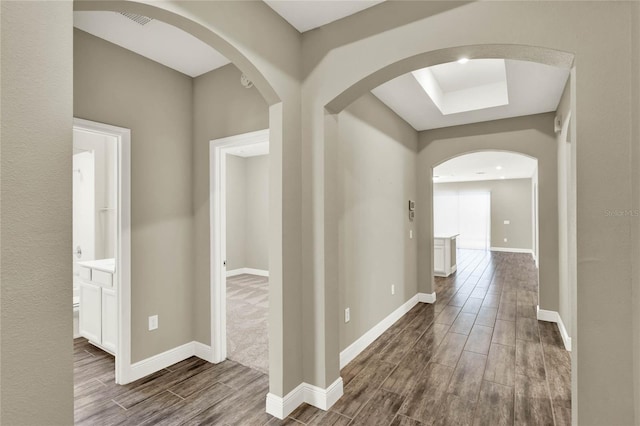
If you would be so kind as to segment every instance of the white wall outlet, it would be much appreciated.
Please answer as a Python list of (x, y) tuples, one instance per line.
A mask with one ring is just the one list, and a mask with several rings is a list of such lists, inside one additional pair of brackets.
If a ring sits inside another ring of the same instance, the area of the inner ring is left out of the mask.
[(392, 284), (391, 287), (391, 294), (394, 295), (395, 295), (395, 285)]
[(350, 308), (346, 308), (345, 311), (345, 323), (348, 323), (350, 320)]
[(506, 243), (508, 241), (507, 238), (504, 238), (504, 242)]
[(504, 224), (507, 225), (511, 224), (510, 223), (510, 220), (504, 220)]
[(409, 238), (412, 239), (413, 239), (413, 232), (411, 229), (409, 233)]
[(158, 315), (148, 316), (148, 326), (149, 332), (158, 328)]

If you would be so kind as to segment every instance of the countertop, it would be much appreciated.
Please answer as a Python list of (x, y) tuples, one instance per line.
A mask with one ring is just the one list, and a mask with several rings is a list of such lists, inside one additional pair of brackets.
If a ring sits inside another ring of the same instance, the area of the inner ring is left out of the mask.
[(450, 234), (448, 235), (438, 235), (434, 236), (434, 239), (453, 239), (460, 235), (461, 234)]
[(81, 266), (106, 272), (114, 274), (115, 270), (115, 258), (110, 258), (108, 259), (103, 259), (84, 261), (78, 261), (77, 264)]

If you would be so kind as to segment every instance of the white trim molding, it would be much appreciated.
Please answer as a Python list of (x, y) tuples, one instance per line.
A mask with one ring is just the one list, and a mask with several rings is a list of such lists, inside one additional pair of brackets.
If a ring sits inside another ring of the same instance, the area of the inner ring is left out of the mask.
[(129, 377), (130, 381), (134, 381), (156, 372), (188, 358), (194, 355), (194, 342), (190, 342), (132, 364)]
[(372, 343), (399, 319), (413, 308), (419, 302), (420, 294), (416, 294), (410, 299), (390, 314), (342, 351), (340, 353), (340, 370), (349, 363), (368, 346)]
[(200, 358), (206, 361), (211, 362), (213, 355), (211, 347), (196, 341), (190, 342), (132, 364), (128, 375), (129, 383), (154, 373), (193, 356)]
[(541, 321), (553, 322), (558, 324), (558, 327), (566, 350), (571, 352), (571, 338), (568, 334), (565, 326), (560, 315), (557, 311), (552, 311), (540, 309), (537, 305), (537, 319)]
[(117, 224), (116, 255), (116, 272), (117, 286), (116, 290), (117, 310), (117, 342), (115, 350), (115, 383), (123, 385), (135, 380), (130, 377), (133, 367), (131, 363), (131, 130), (129, 129), (73, 117), (73, 129), (90, 132), (113, 137), (117, 140), (116, 162), (117, 166)]
[(341, 376), (326, 389), (325, 389), (306, 383), (302, 383), (290, 392), (283, 398), (268, 392), (266, 399), (266, 412), (281, 420), (285, 418), (299, 406), (304, 403), (314, 406), (325, 411), (331, 408), (343, 394), (343, 381)]
[(436, 302), (436, 293), (434, 292), (432, 293), (418, 293), (418, 301), (421, 303), (427, 303), (432, 304)]
[(226, 276), (229, 277), (245, 274), (255, 275), (258, 276), (269, 277), (269, 272), (268, 270), (264, 270), (251, 268), (245, 268), (240, 268), (232, 270), (228, 270), (226, 273)]
[[(269, 129), (257, 131), (223, 138), (210, 141), (209, 173), (210, 203), (209, 207), (210, 237), (210, 305), (212, 314), (211, 321), (211, 342), (214, 362), (221, 362), (225, 360), (227, 352), (226, 331), (226, 277), (229, 276), (226, 270), (226, 156), (229, 149), (236, 147), (267, 143), (269, 142)], [(250, 270), (255, 272), (260, 270)]]
[(285, 418), (299, 406), (304, 403), (304, 389), (305, 383), (302, 383), (282, 398), (269, 392), (266, 397), (266, 412), (281, 420)]
[(523, 253), (530, 254), (535, 257), (533, 252), (531, 249), (515, 248), (495, 247), (491, 247), (490, 249), (491, 251), (504, 252), (519, 253)]
[(195, 341), (193, 342), (194, 348), (194, 356), (209, 362), (212, 363), (214, 362), (213, 355), (213, 350), (211, 346), (204, 344), (200, 342)]

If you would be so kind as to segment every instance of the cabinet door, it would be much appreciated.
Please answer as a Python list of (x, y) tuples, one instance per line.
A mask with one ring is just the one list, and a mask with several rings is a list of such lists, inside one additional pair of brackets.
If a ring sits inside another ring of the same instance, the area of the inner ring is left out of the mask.
[(434, 246), (434, 272), (437, 272), (444, 273), (445, 269), (445, 250), (444, 246)]
[(102, 328), (101, 324), (102, 320), (102, 303), (101, 299), (102, 289), (99, 287), (88, 283), (80, 282), (80, 302), (79, 329), (80, 335), (95, 343), (100, 344)]
[(113, 289), (102, 288), (102, 346), (109, 351), (115, 353), (117, 342), (117, 300), (116, 293)]

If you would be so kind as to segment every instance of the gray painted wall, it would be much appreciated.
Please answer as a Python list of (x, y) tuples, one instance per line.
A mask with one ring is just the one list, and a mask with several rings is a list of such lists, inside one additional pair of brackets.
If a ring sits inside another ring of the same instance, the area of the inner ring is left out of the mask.
[[(417, 293), (417, 238), (409, 239), (409, 230), (413, 228), (415, 234), (415, 223), (408, 220), (408, 199), (416, 200), (416, 162), (417, 132), (370, 93), (361, 98), (339, 115), (340, 142), (338, 154), (337, 182), (340, 193), (338, 206), (339, 228), (338, 240), (339, 245), (340, 331), (340, 350), (344, 349), (405, 302)], [(350, 322), (345, 324), (343, 310), (350, 307)], [(395, 295), (391, 295), (391, 285), (395, 285)]]
[(246, 174), (246, 162), (244, 158), (233, 155), (226, 155), (226, 251), (227, 271), (231, 271), (237, 269), (246, 267), (246, 237), (245, 232), (247, 219)]
[[(531, 179), (507, 179), (503, 180), (495, 180), (472, 182), (442, 183), (434, 183), (434, 195), (441, 193), (454, 193), (480, 191), (487, 191), (491, 193), (491, 247), (503, 248), (532, 249), (532, 198), (531, 194), (532, 190)], [(505, 225), (504, 220), (509, 220), (511, 224)], [(508, 239), (507, 243), (503, 242), (504, 237)]]
[(268, 156), (266, 155), (245, 158), (233, 155), (227, 155), (226, 159), (227, 185), (227, 236), (227, 271), (243, 268), (250, 268), (268, 271), (269, 262), (268, 242)]
[(195, 339), (199, 342), (209, 345), (211, 341), (210, 288), (210, 229), (209, 144), (211, 140), (269, 128), (269, 111), (266, 103), (256, 88), (246, 89), (240, 84), (241, 73), (235, 65), (230, 64), (193, 79), (193, 129), (194, 135), (193, 158), (193, 204), (195, 227), (195, 274), (193, 306), (193, 315)]
[[(136, 362), (193, 340), (192, 315), (193, 263), (192, 160), (192, 79), (184, 75), (108, 42), (81, 31), (74, 29), (74, 116), (131, 129), (131, 218), (132, 222), (131, 243), (132, 362)], [(148, 319), (150, 315), (159, 315), (159, 329), (148, 332)]]
[(246, 267), (261, 270), (269, 270), (269, 253), (268, 249), (269, 239), (269, 218), (268, 214), (269, 192), (269, 182), (268, 178), (269, 172), (269, 158), (267, 154), (260, 156), (250, 157), (245, 160), (246, 164), (246, 204), (247, 208), (246, 223), (245, 245), (246, 249)]
[(72, 296), (71, 243), (72, 187), (71, 183), (72, 139), (72, 21), (72, 4), (68, 2), (2, 2), (1, 7), (1, 100), (0, 191), (1, 195), (0, 214), (0, 324), (0, 425), (73, 425), (73, 403)]

